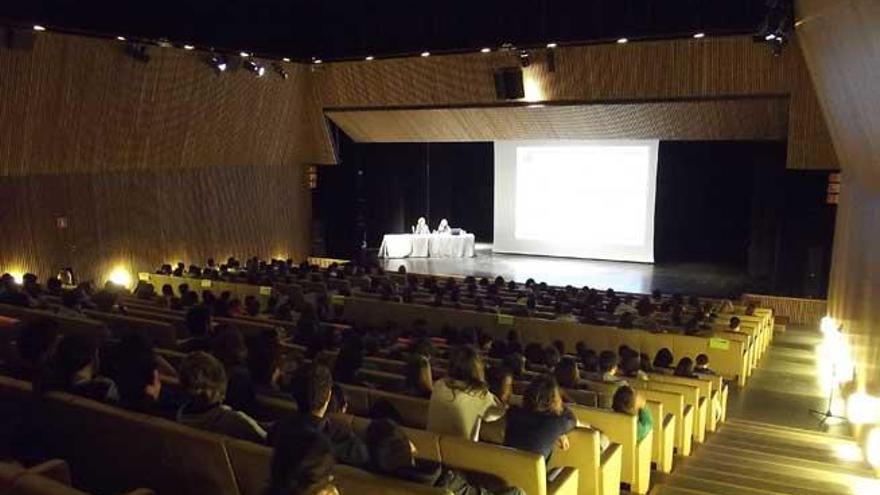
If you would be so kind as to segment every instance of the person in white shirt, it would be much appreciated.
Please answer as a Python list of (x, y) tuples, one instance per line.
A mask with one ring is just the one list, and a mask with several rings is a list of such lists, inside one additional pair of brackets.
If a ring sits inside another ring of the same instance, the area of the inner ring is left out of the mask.
[(451, 228), (448, 223), (448, 222), (445, 218), (440, 220), (436, 233), (441, 234), (450, 234), (452, 229)]
[(420, 217), (417, 222), (417, 225), (413, 229), (413, 234), (421, 235), (430, 234), (430, 229), (424, 217)]
[(481, 422), (491, 422), (499, 419), (505, 414), (505, 407), (497, 397), (489, 391), (482, 359), (476, 349), (468, 345), (454, 349), (451, 354), (447, 376), (434, 383), (428, 409), (427, 430), (435, 433), (465, 438), (476, 441), (479, 437), (480, 426)]

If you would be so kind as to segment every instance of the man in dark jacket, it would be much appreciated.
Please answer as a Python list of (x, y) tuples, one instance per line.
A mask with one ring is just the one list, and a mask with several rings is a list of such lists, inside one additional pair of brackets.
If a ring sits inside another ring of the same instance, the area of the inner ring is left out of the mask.
[(304, 422), (323, 434), (332, 445), (334, 456), (341, 463), (353, 466), (364, 466), (369, 460), (369, 453), (363, 442), (349, 429), (330, 421), (325, 417), (330, 403), (333, 385), (332, 374), (326, 366), (319, 364), (312, 364), (298, 369), (291, 383), (291, 392), (297, 404), (297, 413), (276, 423), (269, 435), (269, 444), (274, 446), (283, 438), (285, 430), (302, 428)]
[(377, 473), (406, 481), (444, 489), (456, 495), (525, 495), (525, 491), (514, 487), (498, 491), (494, 491), (472, 484), (460, 473), (435, 462), (419, 461), (415, 459), (416, 450), (402, 429), (391, 420), (373, 420), (366, 433), (366, 441), (370, 448), (371, 468)]

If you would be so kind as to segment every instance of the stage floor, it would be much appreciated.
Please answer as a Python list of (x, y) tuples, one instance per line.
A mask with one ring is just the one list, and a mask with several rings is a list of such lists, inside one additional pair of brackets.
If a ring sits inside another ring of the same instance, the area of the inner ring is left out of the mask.
[(477, 257), (458, 259), (379, 259), (386, 270), (393, 271), (403, 264), (409, 272), (436, 275), (490, 277), (498, 275), (521, 282), (531, 278), (554, 285), (588, 286), (603, 289), (610, 287), (620, 291), (646, 293), (656, 289), (669, 293), (677, 292), (708, 297), (740, 297), (750, 282), (746, 274), (732, 268), (702, 263), (680, 263), (652, 264), (493, 253), (490, 244), (477, 243)]

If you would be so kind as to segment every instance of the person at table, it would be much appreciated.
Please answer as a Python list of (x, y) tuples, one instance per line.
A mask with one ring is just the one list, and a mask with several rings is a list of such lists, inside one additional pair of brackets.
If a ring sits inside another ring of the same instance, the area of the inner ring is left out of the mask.
[(448, 222), (445, 218), (440, 220), (440, 222), (436, 231), (437, 234), (451, 234), (451, 230), (452, 230), (448, 223)]
[(417, 235), (421, 235), (430, 234), (430, 229), (424, 217), (420, 217), (417, 221), (417, 225), (413, 229), (413, 233)]

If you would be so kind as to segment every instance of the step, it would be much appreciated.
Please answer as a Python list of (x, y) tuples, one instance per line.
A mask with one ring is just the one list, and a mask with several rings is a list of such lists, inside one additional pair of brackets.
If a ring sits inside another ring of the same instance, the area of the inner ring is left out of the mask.
[(851, 473), (837, 473), (794, 466), (783, 466), (734, 458), (724, 458), (720, 456), (715, 456), (702, 459), (695, 459), (687, 466), (702, 469), (709, 469), (722, 472), (727, 472), (748, 477), (779, 479), (786, 483), (791, 483), (796, 480), (813, 485), (827, 487), (828, 491), (833, 492), (836, 486), (847, 483)]
[(838, 462), (832, 463), (826, 463), (791, 457), (764, 453), (753, 448), (749, 449), (718, 445), (713, 445), (703, 449), (697, 454), (703, 459), (712, 459), (733, 464), (738, 463), (747, 463), (754, 466), (771, 465), (777, 468), (804, 469), (828, 473), (846, 474), (869, 477), (873, 475), (870, 469), (862, 465), (844, 464)]
[(840, 441), (854, 441), (851, 437), (833, 434), (820, 431), (809, 430), (749, 420), (741, 418), (732, 417), (728, 417), (727, 421), (723, 424), (724, 428), (729, 426), (735, 429), (739, 428), (765, 432), (772, 434), (781, 434), (783, 433), (795, 435), (807, 439), (821, 440), (826, 439), (832, 439)]
[(693, 465), (681, 470), (679, 474), (685, 476), (714, 481), (720, 481), (746, 488), (763, 490), (792, 495), (849, 495), (850, 491), (847, 482), (846, 476), (839, 476), (843, 478), (838, 483), (822, 482), (795, 476), (789, 476), (776, 472), (737, 472), (736, 466), (723, 466), (716, 469)]
[[(786, 444), (782, 442), (768, 442), (746, 436), (739, 436), (735, 434), (716, 435), (712, 440), (712, 446), (719, 446), (734, 447), (744, 449), (755, 449), (763, 453), (787, 457), (794, 459), (800, 459), (828, 463), (853, 463), (840, 458), (834, 446), (828, 445), (822, 445)], [(851, 446), (858, 449), (856, 445)]]
[(712, 492), (708, 492), (687, 488), (668, 485), (656, 485), (649, 493), (649, 495), (712, 495)]
[(739, 485), (735, 483), (717, 479), (709, 479), (683, 474), (674, 474), (667, 486), (681, 488), (719, 495), (789, 495), (785, 492), (779, 492), (767, 489), (755, 488)]

